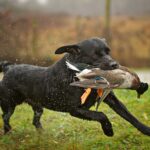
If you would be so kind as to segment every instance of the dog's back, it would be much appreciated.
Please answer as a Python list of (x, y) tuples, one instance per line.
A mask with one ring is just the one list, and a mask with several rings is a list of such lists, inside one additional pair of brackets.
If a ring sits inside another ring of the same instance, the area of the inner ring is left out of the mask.
[(19, 92), (20, 94), (24, 96), (24, 98), (32, 97), (33, 94), (34, 96), (39, 94), (39, 90), (40, 92), (43, 88), (43, 84), (46, 77), (47, 69), (47, 67), (40, 67), (31, 65), (21, 64), (19, 65), (10, 65), (5, 68), (8, 69), (4, 72), (4, 76), (2, 82), (5, 86), (12, 90)]

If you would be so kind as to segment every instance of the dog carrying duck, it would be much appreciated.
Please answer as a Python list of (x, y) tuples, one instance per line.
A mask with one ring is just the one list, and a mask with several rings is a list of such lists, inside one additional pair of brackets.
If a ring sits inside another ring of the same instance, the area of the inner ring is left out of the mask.
[(123, 66), (119, 66), (119, 68), (118, 69), (110, 70), (103, 70), (99, 68), (94, 68), (94, 67), (87, 64), (79, 63), (76, 64), (68, 61), (66, 61), (66, 64), (68, 68), (74, 71), (75, 71), (76, 75), (75, 77), (79, 80), (74, 82), (73, 82), (69, 85), (74, 86), (81, 87), (86, 89), (85, 93), (83, 94), (81, 98), (81, 102), (82, 104), (85, 102), (91, 91), (91, 89), (97, 89), (98, 96), (98, 100), (96, 110), (98, 109), (100, 102), (102, 102), (113, 89), (129, 89), (136, 90), (139, 98), (142, 93), (143, 95), (143, 91), (148, 88), (148, 84), (146, 83), (142, 83), (136, 73)]

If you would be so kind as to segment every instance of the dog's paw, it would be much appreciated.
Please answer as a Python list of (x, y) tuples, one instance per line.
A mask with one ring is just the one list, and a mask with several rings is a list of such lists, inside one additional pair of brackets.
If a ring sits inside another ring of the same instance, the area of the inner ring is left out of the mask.
[(114, 134), (111, 123), (107, 122), (102, 124), (102, 128), (104, 132), (105, 135), (110, 136), (110, 137), (114, 135)]

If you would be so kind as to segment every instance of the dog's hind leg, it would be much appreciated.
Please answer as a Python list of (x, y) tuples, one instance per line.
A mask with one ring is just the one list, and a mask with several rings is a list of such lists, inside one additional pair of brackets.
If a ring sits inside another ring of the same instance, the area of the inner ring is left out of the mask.
[(113, 94), (115, 93), (112, 93), (108, 95), (104, 101), (107, 104), (119, 115), (123, 118), (129, 122), (140, 131), (144, 134), (150, 136), (150, 127), (147, 126), (142, 123), (132, 115), (124, 105), (123, 103), (119, 101), (119, 99)]
[[(10, 118), (12, 115), (15, 109), (15, 106), (9, 106), (3, 103), (1, 103), (1, 107), (3, 112), (2, 116), (4, 124), (4, 132), (5, 134), (11, 130), (11, 127), (9, 123)], [(6, 103), (8, 102), (6, 101), (5, 101)]]
[(106, 115), (102, 112), (98, 112), (89, 110), (81, 109), (82, 108), (79, 108), (75, 109), (71, 112), (70, 113), (72, 116), (77, 117), (82, 119), (97, 121), (101, 123), (103, 131), (104, 131), (105, 135), (109, 136), (113, 136), (113, 133), (112, 126)]
[(38, 128), (42, 128), (42, 125), (40, 121), (41, 116), (43, 113), (43, 108), (40, 106), (33, 106), (32, 104), (32, 108), (34, 112), (33, 123), (34, 126), (38, 129)]

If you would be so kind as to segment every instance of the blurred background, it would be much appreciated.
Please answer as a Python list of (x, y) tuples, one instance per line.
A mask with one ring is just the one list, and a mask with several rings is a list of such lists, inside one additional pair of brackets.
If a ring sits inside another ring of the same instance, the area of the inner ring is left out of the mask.
[(60, 46), (77, 42), (94, 36), (105, 37), (109, 43), (112, 50), (111, 52), (113, 57), (123, 65), (136, 68), (150, 68), (150, 1), (148, 0), (99, 0), (29, 0), (0, 0), (0, 60), (9, 60), (14, 62), (36, 64), (46, 66), (51, 64), (62, 56), (55, 56), (54, 51)]
[[(130, 67), (136, 71), (140, 77), (141, 81), (150, 83), (150, 0), (0, 0), (0, 61), (7, 60), (18, 63), (26, 63), (45, 66), (50, 65), (63, 56), (61, 55), (55, 55), (54, 52), (58, 47), (68, 44), (75, 43), (94, 36), (105, 37), (111, 48), (111, 56), (121, 64)], [(150, 138), (140, 133), (132, 126), (124, 120), (122, 119), (107, 106), (102, 103), (99, 110), (106, 114), (112, 123), (115, 135), (111, 138), (105, 137), (98, 123), (94, 122), (80, 120), (70, 116), (69, 114), (45, 110), (42, 119), (44, 130), (37, 132), (31, 124), (33, 114), (32, 110), (28, 105), (24, 104), (18, 107), (17, 108), (12, 118), (11, 123), (13, 127), (12, 133), (3, 136), (3, 123), (1, 118), (0, 121), (0, 150), (85, 150), (150, 150)], [(116, 90), (115, 93), (119, 98), (136, 117), (145, 124), (150, 126), (150, 89), (138, 100), (134, 91), (124, 90)], [(3, 75), (0, 72), (0, 81)], [(96, 110), (93, 106), (92, 110)], [(0, 109), (0, 116), (2, 113)]]

